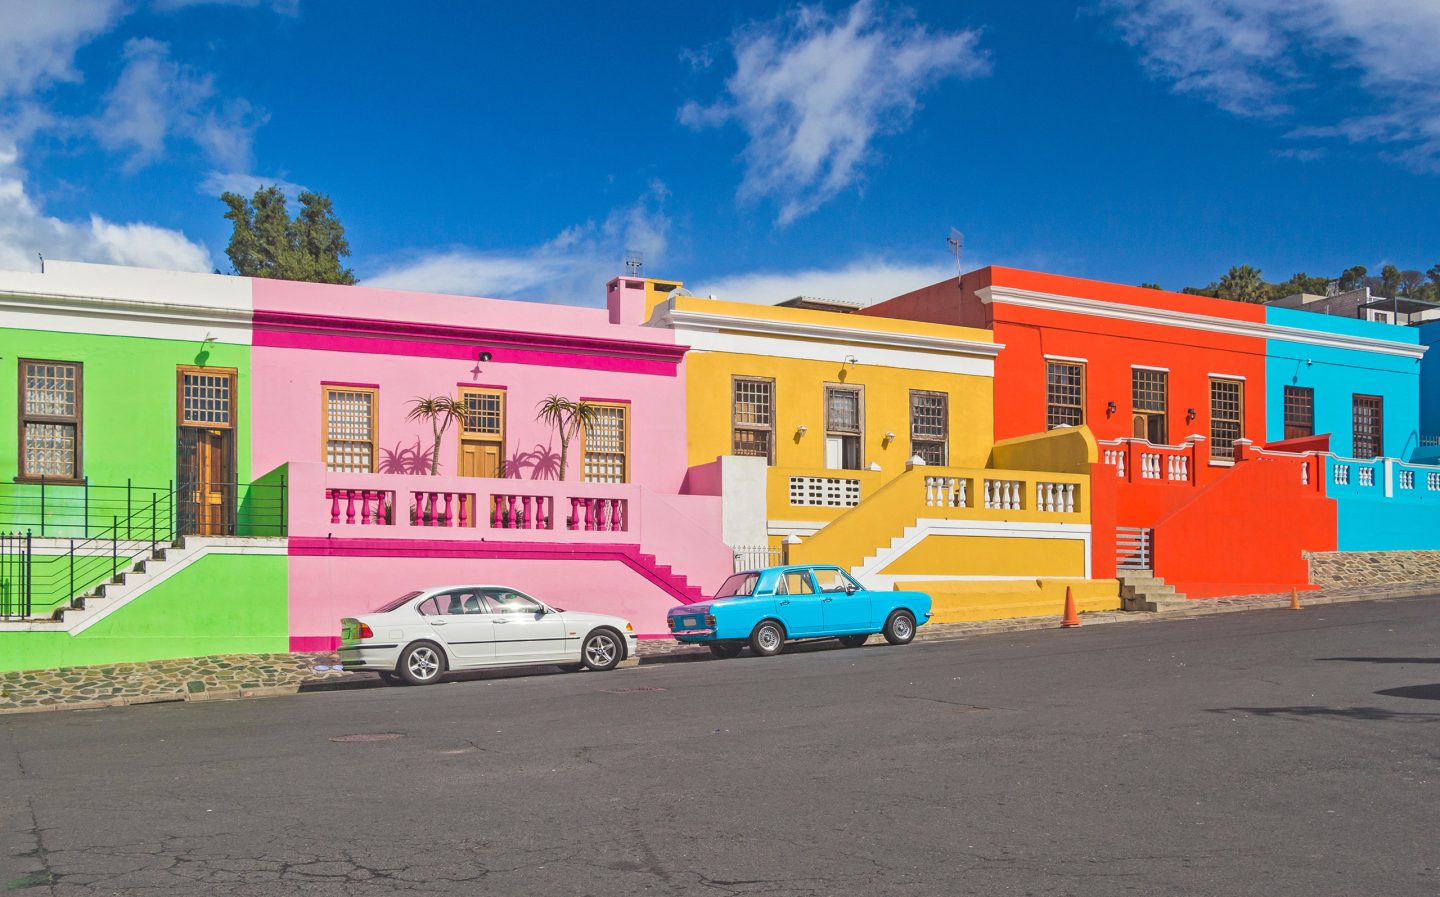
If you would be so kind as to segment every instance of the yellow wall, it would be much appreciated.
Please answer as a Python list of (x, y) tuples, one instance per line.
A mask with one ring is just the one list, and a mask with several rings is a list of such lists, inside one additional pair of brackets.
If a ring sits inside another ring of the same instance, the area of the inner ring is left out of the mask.
[(1045, 538), (931, 535), (883, 569), (883, 575), (988, 576), (1081, 577), (1085, 575), (1085, 542), (1081, 539), (1051, 539)]

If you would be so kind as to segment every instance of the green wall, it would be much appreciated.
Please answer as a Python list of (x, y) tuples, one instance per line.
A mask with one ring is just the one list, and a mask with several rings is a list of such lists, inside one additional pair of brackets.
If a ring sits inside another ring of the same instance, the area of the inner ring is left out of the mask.
[[(176, 367), (184, 364), (237, 369), (236, 397), (237, 475), (241, 481), (249, 479), (250, 449), (248, 442), (250, 349), (249, 345), (205, 344), (168, 340), (9, 329), (0, 329), (0, 420), (17, 420), (19, 357), (74, 362), (83, 364), (83, 472), (93, 484), (124, 485), (127, 477), (141, 485), (164, 486), (175, 477)], [(18, 472), (17, 427), (0, 427), (0, 477), (11, 481)]]
[(242, 653), (284, 653), (288, 651), (288, 558), (282, 555), (211, 554), (200, 559), (149, 590), (77, 636), (62, 632), (0, 632), (0, 672)]
[[(81, 472), (91, 483), (89, 517), (92, 528), (108, 526), (112, 517), (125, 515), (127, 478), (132, 484), (130, 512), (143, 517), (150, 500), (149, 486), (164, 491), (176, 477), (176, 367), (195, 365), (236, 369), (235, 419), (236, 473), (238, 483), (250, 479), (250, 346), (0, 328), (0, 421), (17, 421), (19, 357), (82, 363)], [(0, 427), (0, 528), (26, 527), (38, 519), (38, 485), (13, 483), (19, 469), (17, 426)], [(67, 516), (72, 523), (84, 519), (84, 501), (80, 486), (47, 486), (47, 518), (58, 523)], [(84, 538), (88, 531), (72, 528), (47, 531), (47, 535)]]

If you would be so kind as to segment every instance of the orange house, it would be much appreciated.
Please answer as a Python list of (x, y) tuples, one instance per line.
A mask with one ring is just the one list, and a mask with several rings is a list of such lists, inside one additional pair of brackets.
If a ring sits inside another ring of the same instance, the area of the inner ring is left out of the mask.
[(1246, 462), (1248, 444), (1265, 440), (1266, 321), (1262, 306), (1002, 267), (988, 267), (868, 307), (861, 313), (991, 329), (1002, 348), (995, 365), (995, 438), (999, 440), (1062, 426), (1090, 426), (1100, 444), (1101, 458), (1094, 471), (1092, 567), (1097, 577), (1128, 568), (1152, 570), (1194, 598), (1307, 586), (1309, 582), (1303, 550), (1334, 550), (1335, 504), (1314, 488), (1302, 488), (1302, 475), (1289, 464)]

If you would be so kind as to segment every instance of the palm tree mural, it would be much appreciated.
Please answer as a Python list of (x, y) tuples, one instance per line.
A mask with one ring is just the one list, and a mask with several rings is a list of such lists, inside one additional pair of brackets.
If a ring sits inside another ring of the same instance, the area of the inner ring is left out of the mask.
[(599, 413), (595, 405), (583, 400), (575, 401), (552, 393), (537, 405), (536, 419), (555, 428), (560, 441), (558, 476), (559, 481), (565, 481), (568, 462), (569, 441), (586, 427), (594, 425)]
[(453, 397), (446, 395), (429, 397), (417, 397), (411, 400), (412, 407), (407, 416), (409, 420), (420, 421), (427, 420), (431, 423), (434, 436), (433, 448), (430, 457), (430, 472), (432, 476), (438, 475), (438, 468), (440, 448), (443, 436), (452, 422), (465, 414), (465, 406)]

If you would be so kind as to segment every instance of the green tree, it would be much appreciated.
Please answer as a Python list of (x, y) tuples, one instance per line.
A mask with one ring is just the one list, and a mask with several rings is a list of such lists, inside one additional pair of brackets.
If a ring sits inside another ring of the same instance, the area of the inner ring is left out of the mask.
[(1280, 298), (1298, 293), (1305, 293), (1313, 295), (1325, 295), (1330, 279), (1323, 277), (1312, 277), (1303, 272), (1298, 272), (1284, 283), (1275, 285), (1275, 297)]
[(1430, 281), (1428, 288), (1429, 297), (1434, 301), (1440, 301), (1440, 264), (1436, 264), (1425, 272)]
[(1400, 295), (1410, 297), (1421, 297), (1426, 278), (1419, 270), (1402, 270), (1400, 276)]
[(1218, 295), (1222, 298), (1249, 303), (1263, 303), (1267, 298), (1268, 290), (1259, 270), (1247, 264), (1232, 266), (1217, 284)]
[(1160, 284), (1151, 282), (1146, 282), (1139, 285), (1142, 289), (1163, 290), (1163, 288)]
[(1347, 291), (1359, 288), (1365, 284), (1368, 269), (1364, 266), (1354, 266), (1347, 269), (1341, 274), (1339, 286), (1341, 291)]
[(434, 439), (430, 461), (430, 472), (432, 476), (438, 475), (439, 459), (442, 437), (452, 422), (465, 414), (465, 408), (462, 402), (448, 395), (428, 397), (417, 397), (411, 400), (411, 409), (407, 415), (408, 419), (418, 421), (427, 421), (431, 422)]
[(232, 234), (226, 251), (237, 275), (323, 283), (354, 284), (353, 270), (341, 266), (341, 258), (351, 255), (344, 227), (335, 215), (332, 200), (326, 196), (307, 191), (299, 194), (301, 209), (295, 219), (290, 217), (284, 195), (276, 185), (258, 189), (251, 200), (229, 191), (219, 197), (228, 207), (225, 217), (232, 222)]
[(1380, 294), (1386, 298), (1395, 298), (1401, 291), (1402, 274), (1396, 265), (1390, 264), (1382, 268), (1381, 277)]
[(552, 394), (541, 401), (537, 406), (536, 421), (548, 424), (556, 429), (560, 442), (560, 457), (558, 475), (560, 482), (565, 480), (568, 461), (568, 450), (571, 439), (583, 429), (594, 425), (598, 417), (598, 408), (593, 404), (584, 400), (574, 401), (562, 396)]

